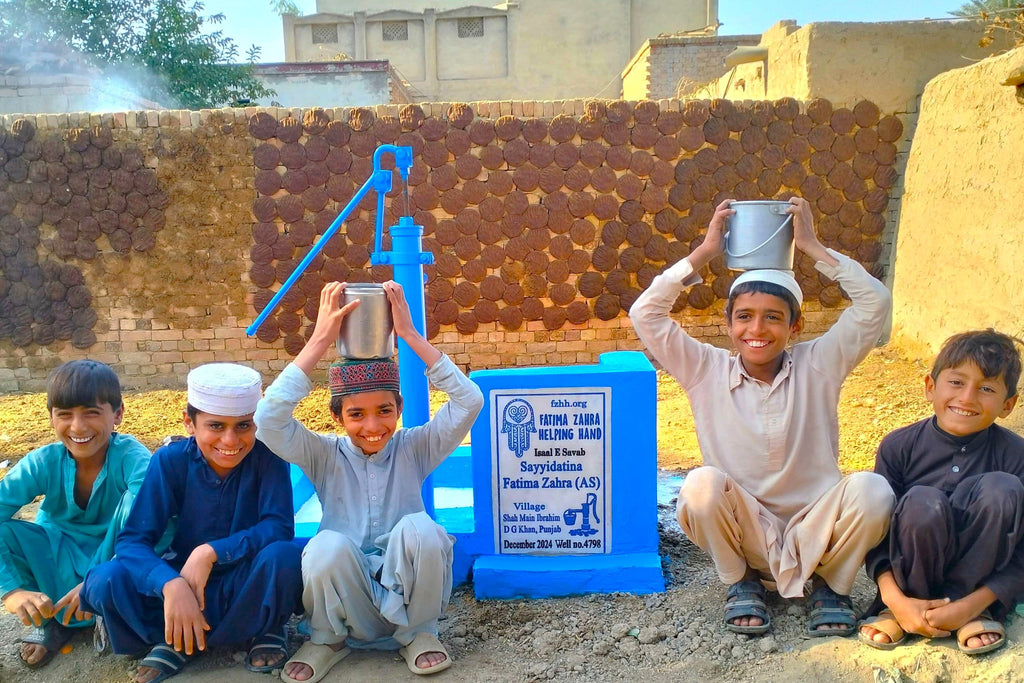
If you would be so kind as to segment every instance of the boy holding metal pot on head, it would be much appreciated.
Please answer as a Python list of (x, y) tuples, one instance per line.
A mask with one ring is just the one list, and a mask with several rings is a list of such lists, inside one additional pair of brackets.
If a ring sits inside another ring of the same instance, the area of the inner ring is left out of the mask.
[(428, 379), (451, 398), (425, 425), (398, 429), (397, 422), (402, 406), (397, 365), (391, 358), (343, 359), (329, 367), (332, 418), (344, 429), (344, 435), (312, 433), (292, 416), (297, 403), (312, 390), (315, 366), (338, 338), (343, 320), (360, 304), (358, 300), (340, 306), (346, 283), (329, 283), (322, 289), (316, 327), (305, 347), (268, 389), (256, 412), (259, 437), (300, 467), (313, 484), (324, 509), (319, 532), (308, 542), (302, 556), (303, 602), (312, 637), (285, 666), (281, 677), (286, 681), (317, 681), (352, 651), (348, 648), (399, 649), (412, 673), (429, 674), (448, 668), (452, 660), (437, 637), (437, 621), (446, 608), (452, 585), (452, 538), (425, 513), (421, 493), (422, 482), (463, 440), (483, 405), (481, 390), (416, 330), (402, 288), (391, 280), (383, 284), (392, 312), (394, 331), (425, 364)]
[(659, 275), (633, 305), (629, 314), (637, 333), (655, 359), (681, 383), (691, 403), (704, 465), (688, 474), (678, 496), (677, 517), (685, 534), (712, 556), (721, 580), (729, 586), (723, 624), (734, 633), (763, 634), (771, 625), (764, 584), (775, 587), (783, 598), (802, 597), (807, 580), (813, 583), (808, 631), (812, 636), (849, 635), (856, 629), (857, 617), (848, 595), (865, 554), (884, 537), (895, 498), (887, 482), (876, 473), (858, 472), (842, 478), (838, 466), (838, 400), (843, 379), (864, 358), (882, 334), (891, 305), (891, 293), (855, 261), (823, 246), (816, 237), (809, 202), (794, 197), (786, 211), (793, 216), (795, 247), (816, 261), (817, 271), (840, 283), (853, 302), (829, 331), (815, 340), (789, 345), (802, 329), (802, 293), (790, 270), (748, 270), (735, 279), (725, 309), (727, 330), (736, 354), (693, 339), (668, 314), (681, 291), (701, 281), (697, 271), (724, 251), (725, 220), (735, 213), (727, 199), (717, 207), (704, 240), (690, 255)]

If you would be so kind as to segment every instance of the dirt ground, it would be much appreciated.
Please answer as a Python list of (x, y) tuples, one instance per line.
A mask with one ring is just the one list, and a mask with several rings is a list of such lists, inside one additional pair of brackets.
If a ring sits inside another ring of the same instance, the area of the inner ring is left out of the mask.
[[(670, 503), (659, 505), (659, 533), (668, 589), (664, 593), (641, 596), (624, 594), (596, 595), (544, 600), (476, 601), (469, 585), (457, 588), (439, 630), (456, 663), (435, 679), (456, 682), (485, 681), (705, 681), (931, 683), (1024, 681), (1024, 619), (1014, 615), (1008, 626), (1009, 646), (995, 653), (974, 659), (957, 652), (954, 639), (931, 641), (918, 639), (892, 652), (875, 651), (850, 638), (810, 638), (805, 631), (805, 601), (773, 601), (773, 627), (768, 637), (754, 638), (729, 633), (721, 626), (721, 604), (725, 593), (708, 558), (681, 534)], [(929, 415), (930, 407), (923, 399), (923, 367), (889, 348), (874, 351), (846, 381), (840, 408), (842, 470), (870, 469), (878, 440), (892, 429)], [(17, 641), (23, 627), (0, 608), (0, 683), (67, 682), (128, 683), (135, 665), (131, 659), (93, 652), (91, 629), (75, 637), (72, 653), (59, 655), (45, 668), (31, 673), (19, 664)], [(659, 376), (659, 466), (683, 471), (700, 463), (686, 398), (671, 378)], [(43, 395), (0, 396), (0, 460), (14, 461), (28, 450), (51, 440)], [(165, 435), (181, 432), (178, 409), (185, 403), (182, 391), (126, 395), (126, 418), (120, 430), (135, 435), (154, 448)], [(399, 657), (391, 653), (356, 653), (334, 669), (325, 681), (361, 680), (372, 681), (415, 680)], [(175, 680), (238, 683), (279, 680), (243, 670), (243, 652), (212, 651), (195, 662)], [(314, 429), (331, 430), (323, 394), (315, 394), (300, 407), (300, 417)], [(856, 605), (865, 608), (873, 594), (873, 585), (861, 574), (853, 594)], [(1004, 424), (1024, 434), (1024, 410), (1019, 410)]]

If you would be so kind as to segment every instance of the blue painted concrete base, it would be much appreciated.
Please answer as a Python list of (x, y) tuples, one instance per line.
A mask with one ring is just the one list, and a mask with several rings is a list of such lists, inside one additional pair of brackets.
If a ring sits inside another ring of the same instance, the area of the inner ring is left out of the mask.
[(581, 556), (488, 555), (478, 558), (473, 566), (473, 581), (475, 597), (481, 599), (544, 598), (590, 593), (624, 592), (642, 594), (665, 591), (660, 555), (656, 553), (636, 553)]

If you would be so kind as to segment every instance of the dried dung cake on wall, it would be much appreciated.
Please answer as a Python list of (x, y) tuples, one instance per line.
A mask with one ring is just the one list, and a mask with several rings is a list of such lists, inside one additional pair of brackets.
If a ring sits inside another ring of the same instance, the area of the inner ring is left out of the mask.
[[(348, 120), (332, 120), (323, 110), (307, 110), (302, 121), (259, 113), (250, 118), (249, 132), (260, 141), (254, 152), (257, 193), (249, 277), (260, 288), (255, 305), (260, 310), (373, 171), (371, 157), (379, 144), (410, 145), (415, 157), (409, 180), (409, 211), (424, 230), (424, 248), (435, 255), (435, 264), (426, 268), (428, 335), (453, 328), (461, 335), (474, 335), (482, 326), (514, 332), (535, 321), (548, 331), (620, 318), (659, 272), (684, 256), (698, 243), (716, 205), (724, 199), (785, 199), (798, 194), (811, 201), (823, 243), (853, 257), (878, 274), (883, 230), (902, 123), (865, 101), (848, 110), (817, 99), (804, 106), (790, 98), (772, 102), (688, 101), (678, 110), (661, 110), (655, 102), (589, 102), (582, 117), (559, 115), (549, 118), (477, 117), (468, 104), (451, 104), (444, 118), (427, 116), (419, 106), (407, 105), (395, 116), (377, 116), (369, 109), (353, 109)], [(320, 286), (330, 280), (381, 281), (391, 276), (389, 267), (370, 267), (376, 212), (372, 194), (354, 210), (258, 334), (267, 343), (282, 338), (285, 349), (296, 354), (312, 330)], [(726, 296), (733, 277), (720, 258), (676, 304), (675, 313), (701, 314)], [(796, 267), (805, 293), (825, 310), (842, 306), (843, 294), (800, 253)], [(390, 226), (406, 211), (396, 171), (383, 225)]]

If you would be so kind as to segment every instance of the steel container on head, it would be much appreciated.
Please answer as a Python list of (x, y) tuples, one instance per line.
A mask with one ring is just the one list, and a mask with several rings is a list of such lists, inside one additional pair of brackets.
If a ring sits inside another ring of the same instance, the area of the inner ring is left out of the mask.
[(390, 358), (395, 355), (394, 328), (390, 303), (381, 284), (371, 283), (349, 283), (344, 290), (341, 305), (343, 306), (358, 299), (360, 304), (343, 319), (337, 343), (337, 351), (340, 357), (354, 359)]
[(737, 212), (728, 219), (728, 230), (725, 235), (725, 254), (727, 267), (732, 270), (776, 269), (781, 270), (793, 270), (794, 256), (794, 234), (791, 214), (786, 213), (786, 209), (791, 206), (790, 202), (770, 200), (734, 201), (729, 206)]

